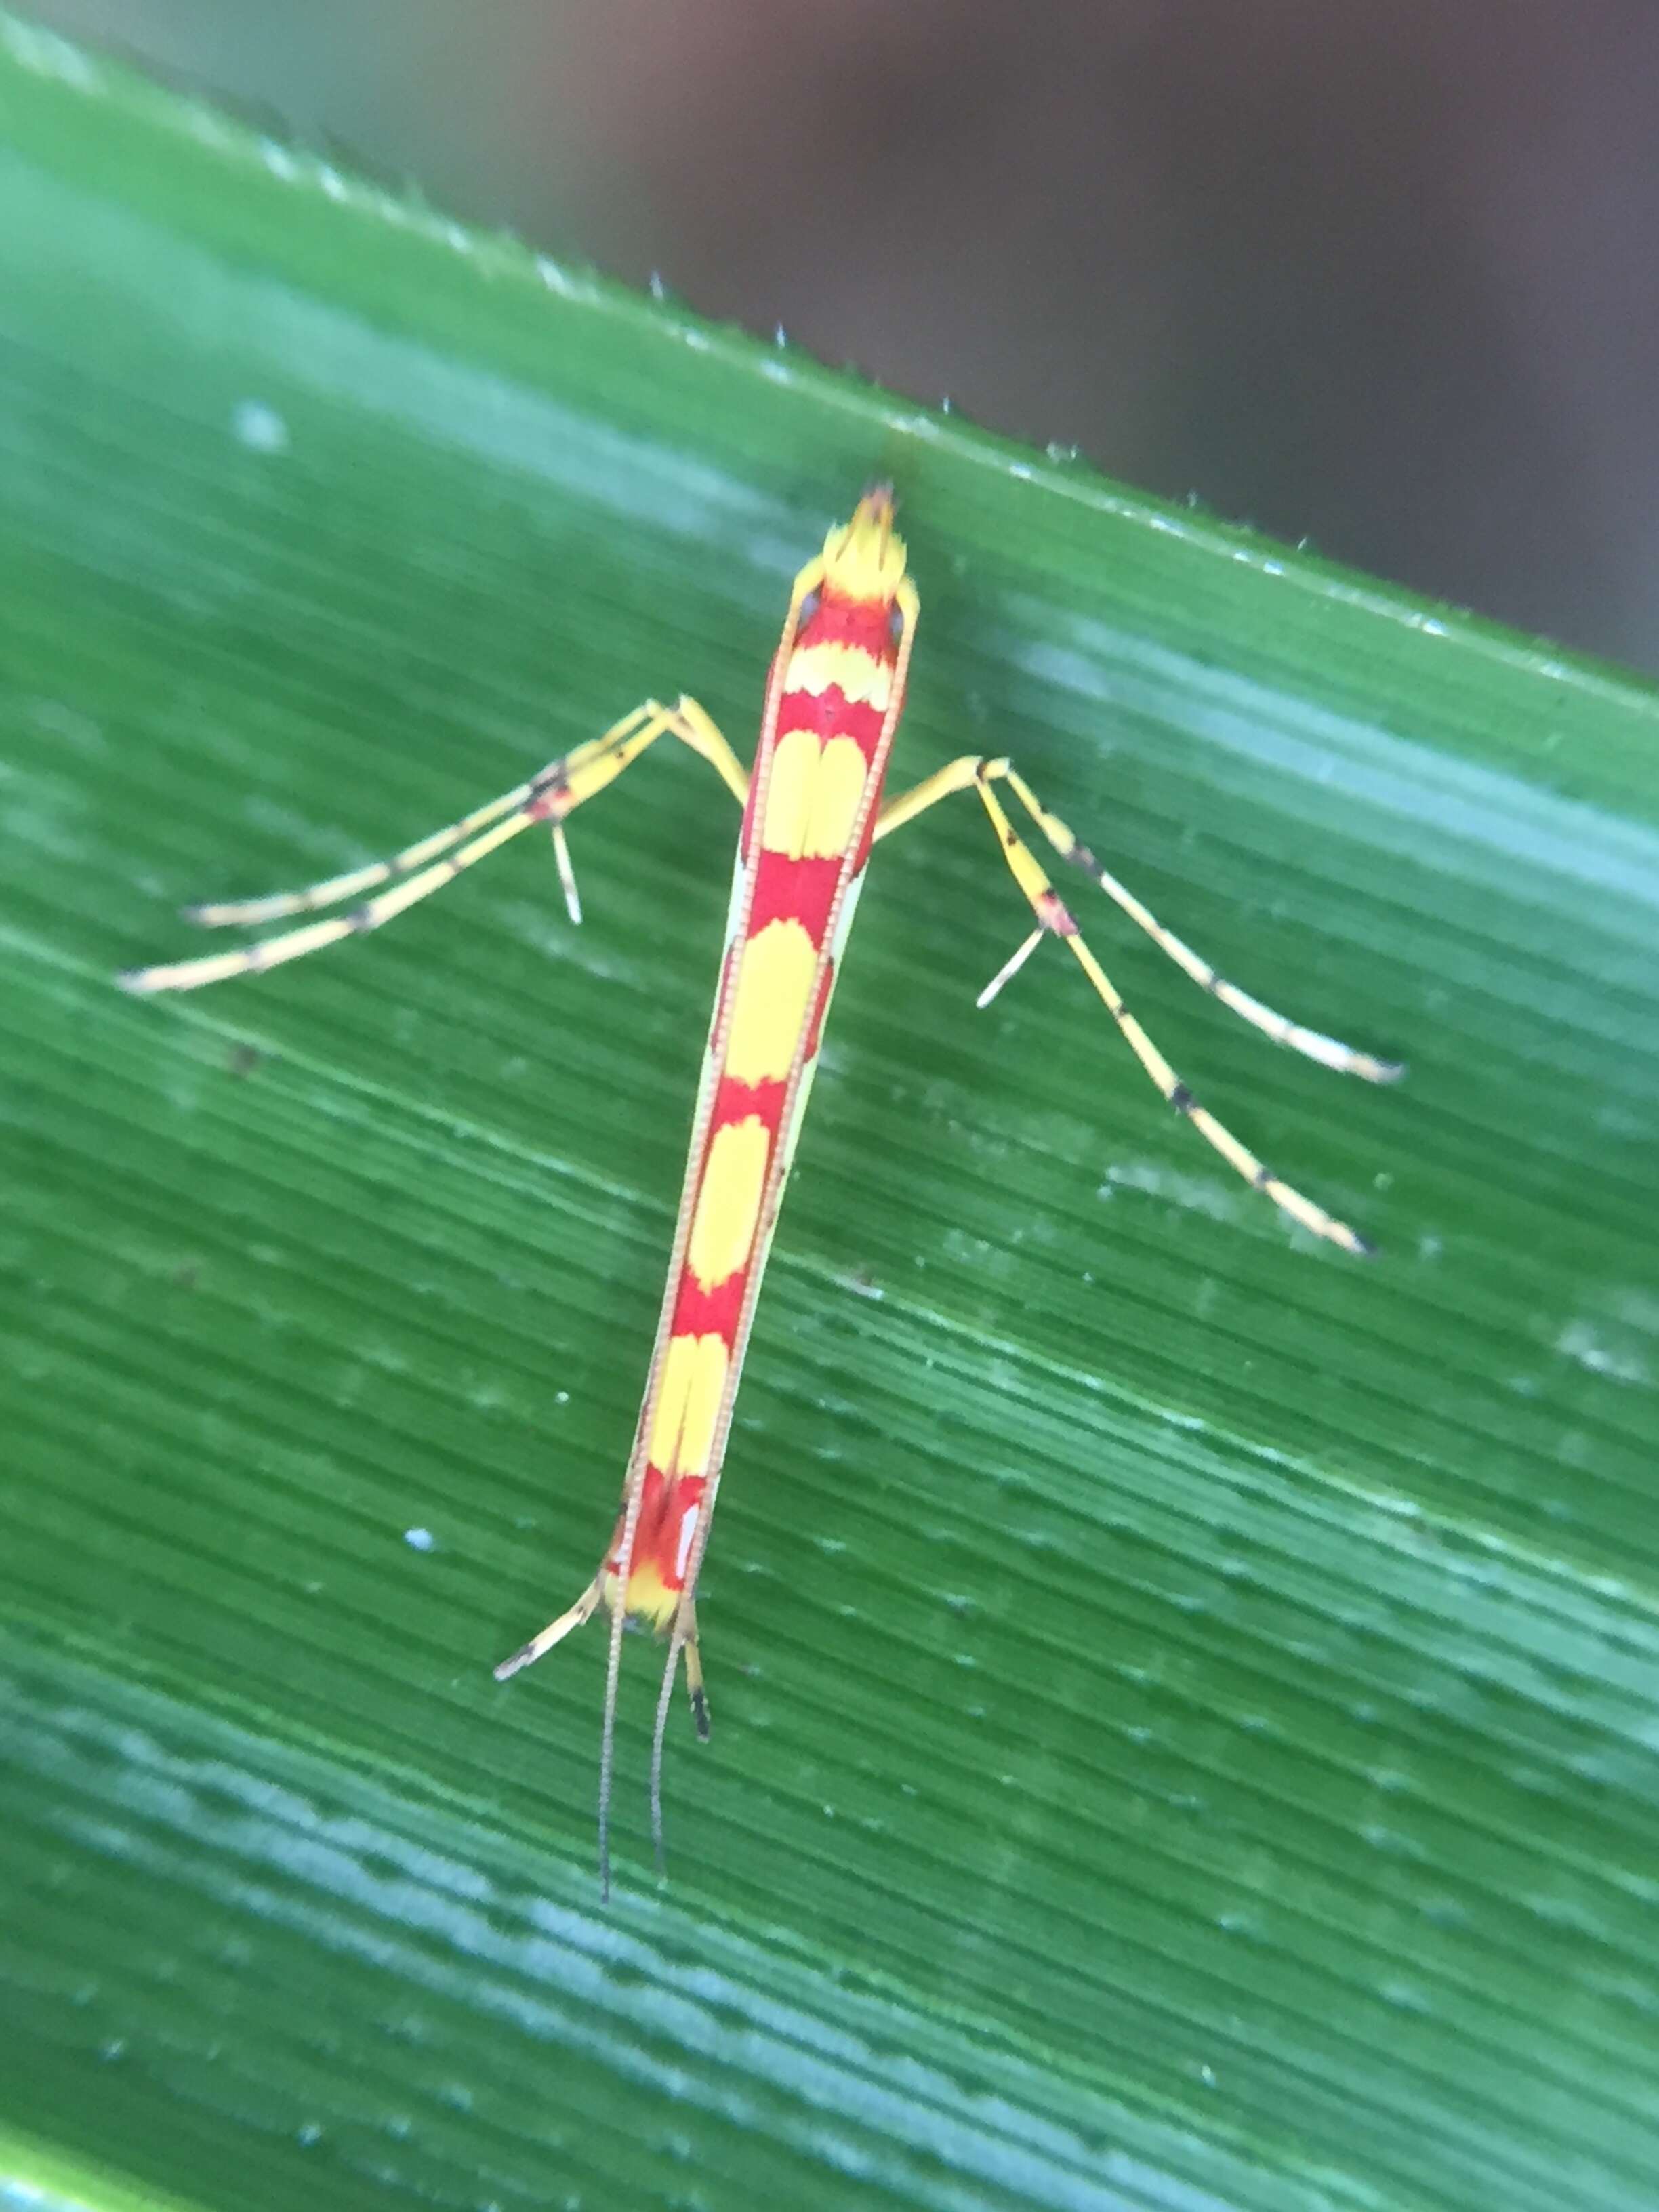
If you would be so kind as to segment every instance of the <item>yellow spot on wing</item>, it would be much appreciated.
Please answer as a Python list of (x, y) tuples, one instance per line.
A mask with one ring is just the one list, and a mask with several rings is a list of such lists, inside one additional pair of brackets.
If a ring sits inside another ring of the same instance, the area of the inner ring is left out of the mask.
[(863, 750), (853, 738), (836, 736), (825, 745), (816, 783), (811, 813), (803, 848), (804, 857), (830, 857), (843, 852), (849, 844), (866, 786), (867, 764)]
[[(629, 1580), (626, 1610), (630, 1617), (644, 1620), (655, 1630), (665, 1627), (678, 1608), (680, 1593), (668, 1588), (653, 1560), (640, 1559), (632, 1567)], [(607, 1610), (614, 1610), (617, 1601), (617, 1576), (612, 1572), (605, 1577), (604, 1601)]]
[(720, 1334), (680, 1334), (671, 1339), (665, 1360), (648, 1449), (649, 1462), (667, 1477), (708, 1473), (728, 1364), (727, 1347)]
[(761, 843), (765, 849), (793, 859), (832, 857), (842, 852), (850, 841), (868, 773), (864, 752), (854, 738), (834, 736), (825, 744), (815, 732), (795, 730), (786, 732), (776, 744), (769, 776)]
[(817, 968), (817, 952), (806, 929), (798, 920), (781, 918), (768, 924), (743, 946), (727, 1037), (726, 1069), (735, 1079), (751, 1085), (787, 1077), (808, 1012)]
[(791, 656), (783, 683), (784, 694), (798, 690), (817, 696), (836, 685), (849, 702), (866, 702), (880, 710), (887, 708), (891, 694), (892, 672), (889, 665), (858, 646), (836, 641), (799, 647)]
[(794, 730), (783, 734), (775, 744), (767, 783), (765, 811), (761, 840), (763, 848), (796, 860), (800, 857), (822, 748), (817, 734), (807, 730)]
[(706, 1291), (738, 1273), (748, 1258), (757, 1230), (770, 1147), (769, 1132), (762, 1119), (752, 1115), (718, 1129), (711, 1143), (689, 1241), (688, 1259), (691, 1271)]

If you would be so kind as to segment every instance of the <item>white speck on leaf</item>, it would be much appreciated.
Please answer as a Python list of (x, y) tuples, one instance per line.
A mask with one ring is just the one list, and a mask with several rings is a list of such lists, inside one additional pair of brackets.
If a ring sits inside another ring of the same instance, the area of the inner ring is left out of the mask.
[(232, 414), (232, 430), (238, 441), (252, 451), (269, 454), (283, 453), (290, 445), (288, 426), (281, 415), (264, 402), (251, 398), (238, 401)]
[(1626, 1384), (1641, 1383), (1649, 1379), (1644, 1364), (1627, 1350), (1614, 1349), (1590, 1322), (1577, 1319), (1565, 1324), (1556, 1338), (1554, 1348), (1589, 1371)]

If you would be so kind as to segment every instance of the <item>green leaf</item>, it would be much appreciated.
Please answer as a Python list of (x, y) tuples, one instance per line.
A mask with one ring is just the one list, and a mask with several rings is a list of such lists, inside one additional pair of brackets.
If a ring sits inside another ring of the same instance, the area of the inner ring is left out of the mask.
[[(0, 2199), (200, 2208), (459, 2206), (1576, 2208), (1650, 2205), (1656, 2189), (1656, 701), (1649, 689), (1060, 465), (450, 223), (8, 22), (0, 27), (0, 696), (6, 781), (3, 1579)], [(630, 1643), (620, 1738), (618, 1897), (600, 1908), (592, 1832), (604, 1639), (593, 1632), (505, 1687), (489, 1668), (581, 1587), (608, 1531), (652, 1330), (726, 901), (733, 809), (698, 763), (654, 754), (574, 826), (588, 921), (568, 927), (548, 852), (526, 840), (371, 941), (185, 1000), (124, 999), (115, 970), (191, 950), (177, 903), (303, 881), (405, 843), (657, 693), (695, 692), (745, 750), (792, 574), (871, 477), (894, 477), (925, 607), (898, 778), (969, 749), (1003, 751), (1172, 927), (1270, 1003), (1412, 1066), (1405, 1085), (1372, 1091), (1274, 1049), (1201, 994), (1079, 878), (1078, 910), (1113, 976), (1183, 1077), (1241, 1137), (1385, 1248), (1367, 1267), (1294, 1231), (1163, 1106), (1057, 947), (979, 1017), (971, 1000), (1026, 927), (972, 799), (940, 809), (877, 854), (761, 1312), (703, 1589), (715, 1741), (670, 1745), (670, 1886), (655, 1886), (643, 1808), (653, 1654)]]

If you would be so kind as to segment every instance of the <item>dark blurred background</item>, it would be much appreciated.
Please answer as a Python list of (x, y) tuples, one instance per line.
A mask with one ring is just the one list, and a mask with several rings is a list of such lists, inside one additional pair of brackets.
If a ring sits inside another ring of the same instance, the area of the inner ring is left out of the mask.
[(1380, 9), (1306, 0), (1046, 0), (1027, 10), (990, 0), (32, 0), (33, 15), (386, 178), (416, 179), (434, 204), (641, 284), (654, 271), (694, 308), (793, 342), (1039, 445), (1075, 446), (1109, 473), (1516, 623), (1653, 669), (1659, 663), (1659, 4), (1553, 0), (1503, 5), (1398, 0)]

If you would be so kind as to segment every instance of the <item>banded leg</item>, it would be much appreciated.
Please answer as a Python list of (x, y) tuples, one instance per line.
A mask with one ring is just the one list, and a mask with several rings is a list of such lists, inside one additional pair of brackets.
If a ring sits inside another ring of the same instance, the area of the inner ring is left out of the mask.
[[(1391, 1083), (1404, 1075), (1405, 1063), (1382, 1060), (1287, 1018), (1229, 981), (1164, 925), (1034, 793), (1009, 761), (963, 756), (890, 803), (879, 817), (875, 833), (878, 840), (953, 792), (977, 787), (982, 780), (1006, 781), (1048, 842), (1063, 858), (1082, 869), (1200, 987), (1276, 1042), (1332, 1068), (1376, 1083)], [(1031, 939), (987, 991), (985, 1004), (1035, 946)]]
[[(659, 1869), (665, 1857), (661, 1783), (667, 1715), (682, 1654), (694, 1725), (700, 1741), (709, 1741), (711, 1729), (694, 1601), (687, 1600), (677, 1615), (659, 1693), (653, 1732), (650, 1787), (653, 1832)], [(501, 1682), (538, 1659), (591, 1619), (603, 1603), (601, 1581), (597, 1577), (565, 1613), (493, 1669), (495, 1678)], [(609, 1889), (608, 1787), (602, 1802), (605, 1836), (600, 1851), (606, 1895)], [(613, 1644), (619, 1638), (622, 1623), (613, 1623)]]
[(1100, 862), (1059, 817), (1042, 807), (1018, 773), (1006, 763), (997, 763), (1015, 794), (1049, 843), (1064, 859), (1082, 869), (1198, 986), (1277, 1042), (1332, 1068), (1376, 1084), (1396, 1081), (1406, 1073), (1404, 1062), (1382, 1060), (1285, 1018), (1224, 977), (1158, 921), (1146, 907)]
[(601, 1602), (601, 1587), (597, 1578), (567, 1611), (493, 1669), (495, 1679), (501, 1682), (537, 1660), (591, 1619)]
[[(1144, 1069), (1170, 1106), (1185, 1117), (1241, 1176), (1306, 1228), (1358, 1256), (1371, 1256), (1375, 1249), (1359, 1234), (1277, 1176), (1202, 1105), (1176, 1074), (1127, 1007), (1082, 936), (1034, 853), (1016, 831), (993, 787), (997, 781), (1010, 781), (1042, 828), (1045, 817), (1007, 762), (963, 757), (892, 802), (878, 822), (877, 836), (888, 834), (953, 792), (974, 787), (981, 797), (1009, 869), (1030, 906), (1038, 925), (980, 999), (982, 1006), (1030, 956), (1046, 933), (1064, 939)], [(1394, 1063), (1377, 1061), (1287, 1022), (1230, 986), (1224, 1003), (1293, 1048), (1310, 1050), (1304, 1038), (1341, 1053), (1340, 1060), (1314, 1050), (1325, 1063), (1385, 1081), (1401, 1072)], [(1050, 840), (1069, 856), (1075, 842), (1054, 817), (1047, 817), (1060, 835)], [(1176, 941), (1160, 930), (1155, 939), (1174, 958)], [(1189, 954), (1196, 967), (1214, 975)]]
[(662, 1778), (668, 1717), (682, 1652), (684, 1656), (687, 1692), (697, 1737), (706, 1743), (711, 1737), (711, 1725), (702, 1662), (694, 1597), (688, 1595), (681, 1602), (673, 1624), (654, 1717), (649, 1783), (649, 1795), (654, 1853), (659, 1875), (665, 1871), (665, 1850), (662, 1803)]
[[(678, 1614), (657, 1708), (653, 1745), (650, 1797), (653, 1839), (659, 1872), (665, 1863), (661, 1803), (661, 1778), (667, 1713), (682, 1647), (695, 1726), (700, 1740), (708, 1741), (710, 1729), (693, 1605), (682, 1608), (690, 1625), (687, 1630)], [(606, 1900), (610, 1893), (609, 1812), (614, 1742), (613, 1729), (621, 1638), (627, 1623), (619, 1608), (611, 1617), (599, 1808), (601, 1885)], [(603, 1574), (593, 1580), (570, 1608), (492, 1670), (501, 1682), (539, 1658), (590, 1620), (603, 1604)], [(632, 1554), (632, 1533), (624, 1536), (623, 1553)], [(618, 1578), (619, 1592), (626, 1584), (626, 1565)]]
[(526, 829), (544, 821), (551, 826), (568, 906), (575, 922), (581, 915), (562, 827), (571, 813), (612, 781), (660, 736), (672, 736), (708, 761), (742, 805), (747, 798), (747, 775), (715, 725), (696, 702), (684, 697), (672, 708), (650, 701), (526, 782), (384, 862), (372, 864), (295, 892), (186, 909), (190, 918), (212, 925), (266, 921), (326, 907), (380, 884), (393, 885), (342, 916), (305, 925), (234, 951), (124, 972), (115, 980), (135, 994), (192, 988), (238, 975), (264, 971), (349, 937), (374, 929), (433, 893)]
[(198, 904), (182, 908), (182, 918), (202, 927), (258, 926), (301, 914), (319, 911), (413, 872), (474, 833), (526, 804), (533, 794), (533, 783), (526, 782), (399, 852), (388, 860), (369, 864), (297, 890), (239, 901)]

